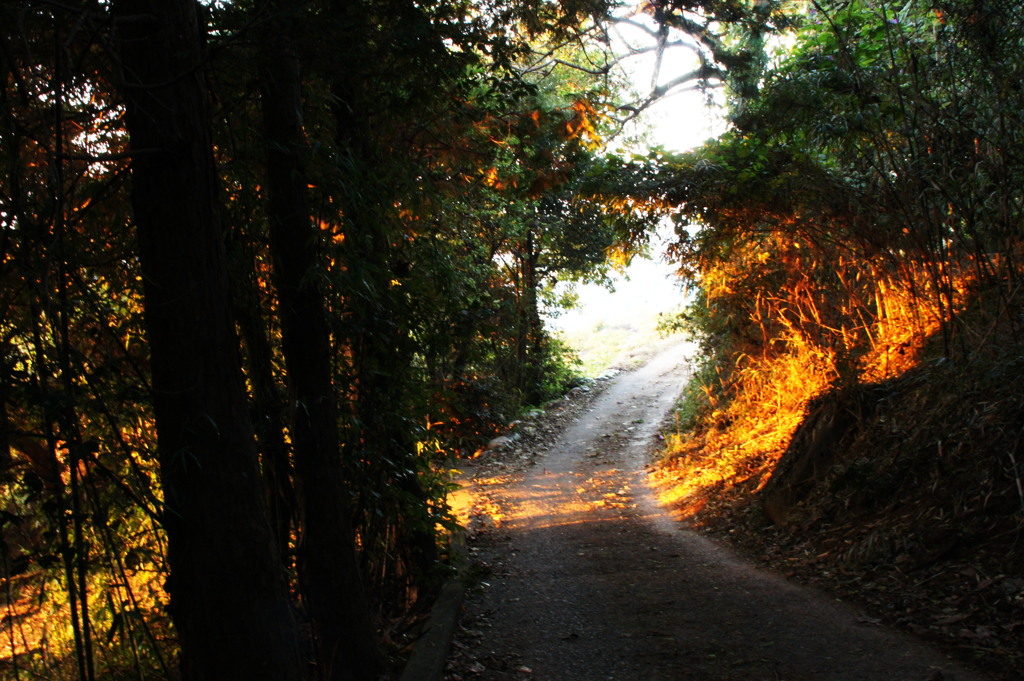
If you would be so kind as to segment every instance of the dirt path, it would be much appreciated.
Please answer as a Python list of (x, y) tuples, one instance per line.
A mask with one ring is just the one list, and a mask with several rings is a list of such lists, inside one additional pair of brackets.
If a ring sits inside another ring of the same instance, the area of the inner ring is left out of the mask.
[(483, 585), (470, 596), (446, 679), (568, 681), (742, 680), (747, 681), (976, 681), (984, 677), (962, 669), (922, 644), (874, 625), (849, 607), (747, 565), (725, 549), (692, 532), (681, 529), (655, 505), (643, 472), (660, 424), (679, 393), (687, 371), (682, 346), (669, 347), (639, 370), (620, 375), (541, 453), (525, 451), (517, 458), (483, 456), (463, 499), (474, 517), (470, 551), (483, 567)]

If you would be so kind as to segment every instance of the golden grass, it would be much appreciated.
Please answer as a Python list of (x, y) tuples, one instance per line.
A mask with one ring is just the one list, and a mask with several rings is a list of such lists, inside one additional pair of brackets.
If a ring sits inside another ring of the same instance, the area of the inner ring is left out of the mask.
[[(0, 641), (0, 665), (16, 665), (24, 673), (55, 679), (76, 678), (75, 648), (71, 609), (62, 582), (37, 569), (10, 580), (10, 600), (4, 599), (4, 629)], [(88, 596), (90, 604), (90, 627), (94, 643), (103, 642), (93, 648), (98, 674), (111, 675), (131, 664), (133, 654), (149, 658), (150, 654), (141, 651), (152, 646), (153, 640), (167, 640), (169, 636), (169, 620), (165, 614), (168, 598), (163, 588), (164, 574), (151, 568), (127, 571), (124, 580), (104, 573), (91, 575), (88, 581)], [(149, 633), (144, 633), (140, 627), (148, 627)]]
[[(661, 502), (695, 524), (708, 509), (739, 501), (764, 486), (803, 419), (810, 401), (835, 385), (849, 369), (840, 365), (844, 357), (858, 356), (855, 371), (858, 381), (873, 384), (904, 373), (919, 362), (925, 345), (940, 327), (941, 311), (912, 293), (922, 288), (919, 280), (904, 285), (888, 282), (871, 292), (879, 314), (860, 328), (821, 330), (815, 314), (806, 313), (815, 303), (798, 300), (775, 301), (775, 317), (752, 320), (763, 328), (781, 328), (780, 338), (765, 339), (760, 354), (741, 354), (720, 376), (726, 387), (724, 393), (711, 386), (703, 386), (710, 403), (692, 432), (674, 432), (667, 437), (661, 465), (652, 478)], [(966, 277), (958, 282), (959, 304), (963, 306)]]

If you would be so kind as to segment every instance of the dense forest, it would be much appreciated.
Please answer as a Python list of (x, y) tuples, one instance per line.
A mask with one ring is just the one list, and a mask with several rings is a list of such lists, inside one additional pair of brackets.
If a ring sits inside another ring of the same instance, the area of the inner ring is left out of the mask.
[[(563, 393), (575, 380), (571, 352), (542, 323), (561, 282), (597, 281), (639, 251), (662, 218), (676, 223), (673, 259), (693, 289), (691, 309), (666, 325), (685, 327), (703, 341), (703, 365), (687, 392), (664, 465), (677, 504), (697, 523), (745, 523), (767, 537), (769, 525), (842, 545), (828, 550), (839, 562), (923, 571), (950, 554), (977, 556), (972, 588), (989, 579), (975, 606), (997, 608), (1006, 621), (982, 643), (1012, 658), (1024, 602), (1019, 534), (1024, 509), (1021, 374), (1022, 60), (1024, 19), (1009, 0), (657, 0), (633, 8), (606, 2), (349, 0), (198, 2), (194, 0), (13, 1), (0, 4), (0, 310), (0, 496), (1, 668), (7, 678), (376, 679), (396, 665), (395, 629), (426, 604), (446, 573), (448, 471), (523, 411)], [(729, 132), (686, 155), (617, 144), (628, 122), (657, 100), (688, 87), (727, 92)], [(623, 58), (672, 50), (693, 55), (693, 71), (663, 74), (640, 92), (624, 81)], [(614, 40), (616, 24), (638, 27), (651, 41), (622, 51)]]

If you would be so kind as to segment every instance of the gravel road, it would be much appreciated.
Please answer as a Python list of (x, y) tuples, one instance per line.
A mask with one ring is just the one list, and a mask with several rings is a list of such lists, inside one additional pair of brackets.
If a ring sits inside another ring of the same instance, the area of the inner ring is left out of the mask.
[(562, 415), (532, 428), (534, 441), (500, 452), (488, 452), (466, 469), (466, 484), (456, 502), (470, 522), (470, 551), (479, 568), (481, 584), (471, 592), (445, 677), (450, 681), (661, 681), (979, 681), (985, 677), (962, 668), (920, 642), (880, 627), (851, 607), (749, 565), (722, 546), (680, 526), (657, 505), (648, 486), (645, 468), (657, 443), (658, 432), (689, 374), (684, 345), (671, 345), (639, 369), (619, 374), (600, 390), (561, 406)]

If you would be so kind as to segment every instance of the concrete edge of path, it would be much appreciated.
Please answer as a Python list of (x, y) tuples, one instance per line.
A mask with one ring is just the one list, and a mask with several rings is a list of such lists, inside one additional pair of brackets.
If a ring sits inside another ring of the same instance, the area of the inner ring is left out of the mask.
[(400, 677), (400, 681), (440, 681), (443, 677), (456, 627), (458, 622), (467, 587), (466, 578), (467, 561), (466, 556), (465, 531), (459, 531), (451, 538), (452, 562), (457, 572), (445, 583), (432, 607), (422, 634), (416, 642)]

